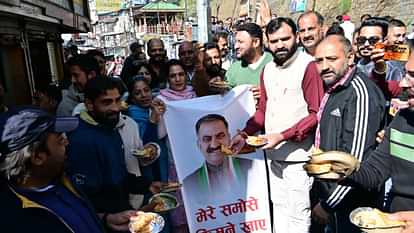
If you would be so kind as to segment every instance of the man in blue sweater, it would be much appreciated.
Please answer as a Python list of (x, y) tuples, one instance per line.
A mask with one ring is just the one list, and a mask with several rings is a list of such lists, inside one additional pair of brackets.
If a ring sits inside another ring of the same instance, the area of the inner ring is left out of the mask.
[[(111, 79), (97, 79), (88, 80), (85, 90), (85, 104), (87, 111), (80, 114), (79, 127), (68, 135), (70, 143), (68, 149), (68, 164), (67, 171), (73, 180), (86, 194), (92, 202), (94, 206), (108, 228), (109, 232), (117, 232), (128, 231), (126, 226), (131, 215), (132, 208), (129, 202), (129, 194), (144, 194), (149, 190), (153, 193), (159, 192), (161, 184), (158, 182), (150, 183), (141, 177), (128, 173), (124, 153), (124, 145), (120, 134), (116, 127), (120, 119), (120, 109), (121, 97), (118, 82)], [(146, 147), (153, 147), (153, 151), (159, 150), (155, 146), (150, 144)]]
[(94, 210), (86, 198), (69, 180), (63, 172), (66, 155), (65, 147), (68, 143), (64, 133), (75, 129), (78, 124), (77, 118), (56, 118), (39, 109), (31, 108), (24, 108), (20, 109), (14, 109), (0, 115), (0, 204), (3, 210), (0, 214), (1, 232), (81, 233), (103, 233), (104, 230)]

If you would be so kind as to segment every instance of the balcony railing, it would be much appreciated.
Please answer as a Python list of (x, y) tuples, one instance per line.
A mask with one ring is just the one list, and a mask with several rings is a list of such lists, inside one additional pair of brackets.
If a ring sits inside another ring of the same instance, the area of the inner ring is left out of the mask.
[(182, 25), (170, 24), (158, 24), (148, 25), (145, 24), (137, 26), (139, 34), (140, 33), (144, 33), (163, 34), (176, 34), (183, 35), (184, 33), (184, 29)]

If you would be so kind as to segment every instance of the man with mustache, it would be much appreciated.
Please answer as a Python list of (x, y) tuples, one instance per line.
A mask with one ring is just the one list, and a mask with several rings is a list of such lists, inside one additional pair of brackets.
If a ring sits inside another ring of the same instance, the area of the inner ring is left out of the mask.
[(296, 26), (292, 19), (280, 17), (269, 22), (266, 29), (266, 33), (270, 50), (273, 54), (273, 61), (267, 64), (262, 73), (260, 83), (261, 96), (258, 109), (255, 114), (247, 123), (243, 132), (235, 136), (232, 141), (232, 148), (238, 151), (245, 145), (245, 135), (253, 135), (265, 128), (265, 135), (260, 135), (268, 140), (268, 144), (261, 149), (265, 149), (271, 171), (269, 175), (271, 200), (273, 204), (274, 232), (296, 233), (309, 231), (310, 221), (310, 206), (309, 193), (312, 183), (303, 168), (304, 162), (308, 159), (307, 153), (313, 142), (313, 132), (316, 127), (317, 121), (316, 113), (318, 112), (320, 101), (323, 95), (323, 85), (316, 70), (315, 64), (311, 62), (313, 57), (298, 49), (296, 31)]
[(298, 33), (301, 45), (303, 46), (305, 50), (309, 55), (314, 56), (315, 50), (317, 45), (323, 38), (323, 33), (324, 20), (323, 16), (319, 13), (315, 11), (309, 11), (299, 16), (297, 23), (299, 29)]
[(263, 51), (263, 33), (261, 28), (257, 24), (251, 23), (246, 23), (237, 27), (235, 47), (237, 61), (232, 64), (226, 73), (226, 79), (232, 87), (245, 84), (252, 85), (251, 90), (256, 100), (258, 100), (260, 96), (259, 89), (259, 78), (264, 66), (272, 60), (271, 54)]
[(168, 61), (167, 54), (165, 48), (164, 43), (161, 39), (157, 38), (152, 38), (154, 39), (150, 39), (147, 43), (147, 53), (149, 57), (149, 62), (148, 62), (150, 66), (155, 73), (156, 75), (155, 80), (152, 81), (157, 84), (161, 88), (165, 88), (166, 82), (165, 76), (167, 75), (163, 73), (163, 71), (162, 67), (165, 67), (166, 63), (167, 59)]
[[(357, 68), (353, 64), (352, 44), (344, 37), (337, 35), (329, 35), (317, 47), (315, 56), (318, 72), (326, 87), (326, 92), (322, 100), (321, 106), (317, 115), (319, 124), (316, 131), (315, 146), (323, 151), (330, 151), (334, 150), (347, 152), (353, 155), (360, 161), (365, 160), (376, 147), (375, 137), (382, 124), (385, 108), (385, 99), (380, 89)], [(312, 218), (322, 224), (328, 223), (327, 230), (335, 230), (339, 233), (361, 232), (349, 220), (349, 213), (357, 207), (373, 205), (378, 194), (375, 190), (371, 192), (357, 188), (353, 189), (330, 182), (317, 181), (319, 202), (312, 210)]]
[(230, 143), (231, 136), (228, 129), (228, 122), (224, 117), (218, 114), (209, 114), (200, 118), (196, 123), (197, 143), (198, 147), (205, 159), (205, 163), (192, 174), (185, 178), (184, 184), (193, 187), (194, 192), (198, 192), (201, 194), (191, 193), (194, 198), (201, 198), (200, 201), (205, 201), (207, 192), (209, 196), (209, 200), (214, 200), (218, 201), (222, 198), (226, 198), (226, 194), (234, 193), (234, 187), (237, 186), (239, 190), (245, 190), (241, 187), (245, 187), (246, 183), (246, 175), (252, 164), (251, 160), (240, 158), (235, 158), (224, 154), (221, 149), (221, 145), (228, 147)]
[[(406, 102), (405, 107), (399, 111), (390, 124), (386, 131), (384, 139), (381, 143), (368, 159), (362, 163), (360, 170), (354, 173), (341, 181), (341, 185), (349, 185), (361, 187), (368, 189), (377, 187), (392, 176), (393, 184), (390, 194), (390, 203), (388, 211), (391, 212), (399, 211), (414, 210), (414, 191), (412, 187), (412, 180), (411, 176), (414, 169), (414, 159), (413, 161), (414, 150), (413, 146), (414, 142), (414, 53), (412, 53), (406, 65), (406, 75), (399, 83), (401, 94), (407, 98), (403, 100)], [(413, 222), (408, 222), (407, 227), (412, 230), (406, 232), (412, 232), (413, 226)], [(408, 220), (397, 214), (394, 219), (397, 220)]]
[(385, 39), (387, 35), (388, 31), (388, 24), (384, 19), (380, 18), (376, 18), (372, 17), (372, 18), (365, 20), (361, 25), (359, 31), (359, 35), (356, 39), (357, 44), (359, 53), (361, 57), (357, 64), (358, 68), (362, 70), (367, 76), (373, 72), (376, 74), (381, 74), (385, 72), (386, 76), (386, 80), (394, 80), (398, 81), (402, 79), (404, 72), (403, 68), (399, 62), (395, 61), (385, 61), (385, 69), (376, 65), (379, 65), (372, 60), (373, 51), (377, 43), (385, 43)]
[[(67, 172), (75, 183), (88, 196), (97, 212), (101, 214), (103, 221), (108, 226), (108, 232), (128, 231), (127, 225), (129, 221), (129, 214), (134, 203), (130, 202), (130, 194), (144, 194), (149, 191), (153, 193), (159, 192), (162, 183), (156, 182), (150, 183), (141, 176), (134, 172), (134, 168), (129, 168), (132, 164), (129, 160), (135, 160), (135, 169), (138, 169), (138, 161), (132, 154), (131, 150), (139, 147), (131, 148), (130, 141), (137, 135), (138, 129), (136, 123), (132, 120), (120, 115), (121, 99), (119, 82), (112, 79), (96, 78), (88, 81), (85, 88), (85, 104), (87, 111), (80, 112), (79, 121), (79, 127), (67, 135), (70, 143), (68, 147), (68, 161)], [(149, 142), (143, 148), (150, 148), (159, 154), (159, 147)], [(122, 131), (129, 129), (133, 131), (126, 138)]]
[(223, 81), (225, 76), (226, 71), (222, 67), (222, 62), (218, 45), (214, 43), (208, 42), (203, 45), (204, 50), (200, 56), (202, 56), (201, 61), (202, 65), (201, 65), (200, 69), (196, 69), (194, 76), (191, 83), (198, 97), (212, 94), (216, 94), (221, 93), (226, 90), (218, 88), (214, 88), (209, 84), (218, 81)]

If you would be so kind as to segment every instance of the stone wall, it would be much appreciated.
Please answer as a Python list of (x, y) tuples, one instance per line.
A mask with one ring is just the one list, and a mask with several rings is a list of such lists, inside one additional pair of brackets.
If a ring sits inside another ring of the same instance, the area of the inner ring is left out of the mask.
[[(308, 0), (307, 5), (308, 10), (314, 9), (318, 11), (323, 15), (324, 15), (328, 23), (332, 23), (337, 15), (345, 14), (350, 15), (352, 21), (358, 23), (361, 15), (366, 14), (370, 14), (374, 16), (384, 16), (389, 15), (402, 20), (408, 25), (414, 22), (414, 0)], [(216, 14), (213, 6), (216, 6), (217, 2), (221, 2), (220, 14), (220, 18), (232, 16), (234, 10), (236, 13), (236, 17), (240, 0), (214, 0), (210, 2), (212, 9), (212, 15)], [(288, 16), (296, 19), (301, 13), (291, 13), (289, 7), (291, 0), (268, 0), (270, 6), (273, 12), (280, 16)], [(343, 12), (345, 10), (341, 8), (341, 4), (345, 1), (349, 1), (351, 4), (350, 10)], [(256, 0), (250, 0), (251, 9), (254, 9)]]

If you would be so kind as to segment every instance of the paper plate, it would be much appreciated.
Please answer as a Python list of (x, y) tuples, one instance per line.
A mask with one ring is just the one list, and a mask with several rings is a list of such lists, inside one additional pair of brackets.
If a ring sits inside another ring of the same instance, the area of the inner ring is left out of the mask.
[(255, 136), (248, 136), (246, 140), (246, 143), (251, 146), (256, 147), (260, 147), (266, 145), (268, 142), (266, 138), (263, 138)]
[[(364, 232), (371, 233), (397, 233), (401, 232), (403, 225), (406, 225), (402, 222), (394, 221), (388, 226), (377, 226), (374, 224), (370, 224), (369, 222), (364, 225), (361, 222), (361, 220), (359, 216), (358, 218), (358, 214), (362, 212), (374, 212), (375, 214), (375, 209), (370, 207), (359, 207), (351, 212), (349, 216), (351, 222), (358, 227)], [(386, 213), (382, 213), (385, 214), (386, 216)]]
[(129, 226), (129, 229), (131, 233), (157, 233), (161, 232), (164, 227), (165, 223), (164, 219), (158, 214), (156, 213), (150, 213), (138, 212), (138, 215), (143, 214), (152, 216), (153, 218), (148, 225), (140, 229), (134, 229), (134, 218), (133, 216), (130, 220)]
[(141, 166), (146, 166), (150, 165), (156, 161), (159, 158), (160, 154), (159, 152), (154, 158), (151, 159), (150, 160), (148, 155), (144, 149), (135, 149), (131, 151), (132, 155), (138, 158)]

